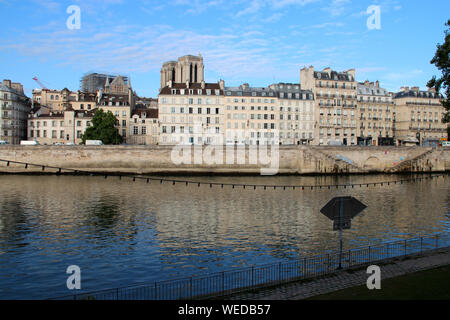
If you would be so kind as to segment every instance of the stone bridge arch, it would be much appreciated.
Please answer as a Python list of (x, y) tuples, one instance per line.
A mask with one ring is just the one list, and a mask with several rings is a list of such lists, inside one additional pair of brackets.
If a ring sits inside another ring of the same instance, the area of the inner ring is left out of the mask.
[(378, 171), (383, 169), (382, 167), (382, 163), (379, 158), (372, 156), (373, 157), (369, 157), (364, 163), (364, 164), (363, 168), (370, 171)]

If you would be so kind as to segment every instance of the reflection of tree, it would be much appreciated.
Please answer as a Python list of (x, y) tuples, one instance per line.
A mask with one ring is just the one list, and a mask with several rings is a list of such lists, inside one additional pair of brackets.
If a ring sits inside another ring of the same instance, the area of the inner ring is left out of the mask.
[[(134, 214), (130, 214), (130, 212), (124, 211), (121, 207), (120, 199), (110, 196), (102, 196), (98, 201), (89, 201), (88, 205), (84, 210), (86, 217), (86, 224), (94, 229), (90, 234), (95, 236), (95, 238), (101, 238), (108, 241), (115, 237), (119, 238), (120, 241), (133, 241), (137, 233), (137, 227), (134, 218)], [(113, 240), (110, 244), (114, 244)]]
[(90, 203), (89, 207), (85, 208), (87, 216), (87, 221), (88, 225), (94, 226), (97, 231), (105, 231), (109, 229), (113, 229), (118, 222), (119, 218), (119, 206), (118, 202), (115, 198), (109, 197), (102, 197), (99, 201)]
[(2, 248), (10, 249), (11, 245), (17, 245), (18, 247), (22, 247), (28, 244), (22, 240), (31, 232), (30, 227), (30, 223), (27, 219), (23, 204), (19, 197), (15, 198), (0, 199), (0, 244)]

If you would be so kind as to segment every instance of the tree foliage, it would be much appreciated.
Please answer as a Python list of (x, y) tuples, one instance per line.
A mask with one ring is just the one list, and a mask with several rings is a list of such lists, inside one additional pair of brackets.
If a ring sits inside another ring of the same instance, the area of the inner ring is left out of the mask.
[(442, 102), (443, 105), (446, 110), (446, 114), (445, 114), (443, 119), (444, 123), (450, 123), (450, 73), (449, 75), (450, 65), (450, 20), (448, 20), (445, 26), (449, 27), (449, 29), (445, 30), (445, 43), (437, 45), (437, 50), (434, 57), (430, 63), (435, 65), (442, 73), (442, 77), (437, 79), (435, 75), (428, 83), (427, 86), (430, 88), (435, 88), (438, 93), (443, 89), (445, 96)]
[(111, 111), (105, 112), (101, 109), (97, 109), (94, 114), (92, 121), (92, 125), (86, 129), (85, 133), (82, 136), (82, 141), (84, 145), (87, 140), (101, 140), (105, 145), (112, 144), (121, 144), (123, 141), (123, 136), (119, 135), (118, 130), (115, 126), (117, 121), (117, 119)]

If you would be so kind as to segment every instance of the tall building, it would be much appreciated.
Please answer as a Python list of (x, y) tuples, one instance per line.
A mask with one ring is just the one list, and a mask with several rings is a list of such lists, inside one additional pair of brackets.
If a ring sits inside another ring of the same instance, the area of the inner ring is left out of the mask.
[(278, 83), (268, 87), (276, 91), (278, 100), (276, 109), (279, 110), (279, 122), (278, 126), (280, 131), (280, 142), (282, 145), (319, 144), (315, 136), (315, 103), (313, 93), (309, 90), (303, 90), (299, 84), (287, 83)]
[(166, 87), (169, 83), (170, 80), (173, 83), (202, 83), (204, 80), (204, 70), (203, 57), (199, 54), (198, 56), (188, 55), (179, 58), (178, 61), (171, 61), (164, 63), (161, 69), (161, 80), (160, 89)]
[(224, 93), (225, 139), (227, 144), (265, 145), (269, 144), (279, 143), (279, 127), (278, 123), (279, 113), (277, 94), (274, 89), (262, 87), (252, 87), (247, 84), (244, 84), (238, 87), (225, 87)]
[(337, 143), (341, 143), (345, 145), (357, 145), (357, 119), (356, 115), (357, 111), (357, 88), (354, 69), (342, 72), (337, 72), (327, 68), (321, 71), (316, 71), (311, 67), (301, 69), (300, 76), (302, 90), (310, 90), (314, 93), (315, 101), (316, 136), (319, 140), (319, 145), (324, 145)]
[[(94, 93), (99, 90), (103, 90), (107, 84), (111, 84), (117, 76), (104, 74), (94, 73), (90, 73), (85, 75), (84, 75), (80, 82), (80, 90), (83, 92), (89, 92)], [(128, 85), (129, 80), (127, 77), (121, 76), (125, 84)]]
[(160, 128), (159, 137), (159, 144), (167, 145), (174, 144), (222, 144), (224, 128), (224, 114), (222, 98), (223, 98), (224, 82), (212, 83), (206, 83), (203, 81), (200, 83), (173, 83), (169, 80), (169, 85), (161, 89), (158, 100)]
[(25, 96), (22, 85), (19, 83), (12, 83), (11, 80), (3, 80), (3, 83), (0, 83), (0, 140), (8, 142), (10, 144), (19, 144), (21, 140), (26, 140), (27, 134), (27, 122), (28, 114), (31, 109), (31, 102), (29, 98)]
[(445, 110), (440, 101), (444, 97), (433, 89), (426, 91), (422, 91), (417, 87), (402, 87), (400, 92), (394, 94), (394, 99), (396, 107), (395, 128), (394, 135), (399, 145), (404, 144), (418, 144), (422, 145), (428, 143), (439, 143), (440, 139), (447, 138), (447, 128), (448, 124), (443, 123), (442, 121)]
[(395, 106), (391, 94), (385, 89), (380, 87), (379, 81), (373, 82), (366, 81), (363, 83), (357, 83), (357, 89), (358, 111), (357, 115), (359, 118), (358, 145), (394, 145), (394, 134), (393, 121), (395, 113)]

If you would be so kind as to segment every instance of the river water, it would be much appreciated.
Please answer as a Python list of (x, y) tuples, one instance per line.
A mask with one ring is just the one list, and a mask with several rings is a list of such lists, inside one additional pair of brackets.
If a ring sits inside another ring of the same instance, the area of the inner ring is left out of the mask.
[[(318, 212), (334, 196), (354, 196), (369, 207), (352, 221), (352, 229), (344, 232), (344, 249), (446, 231), (450, 228), (450, 185), (448, 177), (394, 185), (347, 189), (299, 190), (237, 188), (216, 186), (149, 183), (128, 179), (70, 176), (37, 176), (3, 175), (0, 179), (0, 299), (41, 299), (73, 294), (66, 287), (68, 265), (78, 265), (81, 270), (81, 283), (83, 292), (229, 270), (239, 268), (295, 259), (339, 249), (338, 233), (333, 231), (332, 222)], [(186, 179), (202, 181), (276, 185), (305, 185), (365, 183), (400, 179), (393, 175), (362, 175), (338, 177), (327, 176), (315, 177), (191, 177)]]

